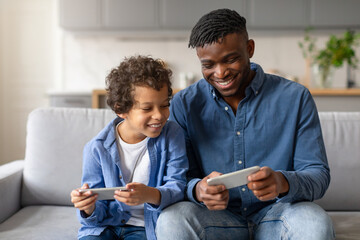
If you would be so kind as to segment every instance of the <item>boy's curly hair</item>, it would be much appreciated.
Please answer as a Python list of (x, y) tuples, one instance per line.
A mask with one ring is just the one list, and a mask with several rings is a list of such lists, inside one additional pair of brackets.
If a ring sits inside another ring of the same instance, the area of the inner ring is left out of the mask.
[(110, 74), (106, 78), (107, 105), (117, 114), (128, 113), (135, 103), (133, 91), (134, 92), (136, 86), (147, 86), (159, 91), (166, 84), (168, 91), (169, 100), (172, 95), (171, 81), (172, 71), (166, 67), (163, 61), (159, 59), (152, 59), (154, 58), (139, 55), (124, 59), (119, 66), (111, 70)]

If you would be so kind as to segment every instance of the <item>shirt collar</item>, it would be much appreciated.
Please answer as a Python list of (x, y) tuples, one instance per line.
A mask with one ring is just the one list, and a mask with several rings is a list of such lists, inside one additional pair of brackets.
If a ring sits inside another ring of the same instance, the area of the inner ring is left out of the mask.
[(255, 71), (256, 74), (255, 75), (251, 83), (249, 87), (253, 92), (256, 97), (259, 93), (260, 89), (263, 84), (265, 76), (265, 74), (263, 70), (260, 65), (259, 65), (255, 63), (251, 63), (250, 66), (251, 70)]
[[(255, 96), (257, 96), (259, 92), (261, 87), (263, 84), (265, 75), (263, 70), (260, 65), (257, 64), (252, 62), (250, 65), (251, 70), (255, 71), (256, 74), (255, 75), (249, 87), (253, 92)], [(221, 97), (219, 92), (210, 84), (208, 84), (210, 93), (214, 99), (218, 99)]]

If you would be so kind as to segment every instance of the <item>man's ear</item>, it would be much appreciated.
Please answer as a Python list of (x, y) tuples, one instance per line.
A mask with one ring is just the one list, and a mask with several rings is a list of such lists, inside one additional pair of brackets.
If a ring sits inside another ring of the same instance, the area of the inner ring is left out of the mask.
[(255, 47), (255, 43), (253, 39), (249, 39), (247, 43), (247, 49), (249, 56), (249, 58), (253, 58), (252, 57), (254, 53)]

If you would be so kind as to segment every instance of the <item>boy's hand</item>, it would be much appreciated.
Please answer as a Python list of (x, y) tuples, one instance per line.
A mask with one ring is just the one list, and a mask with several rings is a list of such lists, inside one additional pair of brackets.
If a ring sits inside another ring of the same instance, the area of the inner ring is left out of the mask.
[(277, 172), (268, 167), (262, 167), (259, 171), (255, 173), (248, 176), (249, 183), (247, 185), (249, 189), (253, 191), (254, 195), (261, 201), (266, 201), (274, 199), (281, 194), (286, 194), (289, 190), (289, 184), (284, 176), (281, 172)]
[(128, 191), (121, 191), (119, 190), (115, 191), (115, 199), (126, 204), (130, 206), (134, 206), (139, 205), (144, 203), (148, 203), (156, 205), (160, 205), (161, 199), (161, 195), (159, 190), (155, 188), (149, 187), (141, 183), (139, 183), (133, 182), (135, 183), (130, 183), (126, 185), (126, 187)]
[(224, 185), (220, 185), (210, 186), (207, 183), (207, 179), (221, 175), (221, 173), (217, 172), (212, 172), (212, 173), (204, 178), (196, 184), (195, 189), (195, 195), (196, 199), (200, 202), (203, 202), (209, 210), (221, 210), (226, 209), (229, 199), (229, 192), (225, 187)]
[[(97, 199), (97, 194), (96, 194), (92, 196), (92, 192), (90, 191), (82, 193), (79, 192), (78, 189), (76, 189), (71, 192), (71, 202), (75, 205), (73, 206), (77, 208), (82, 211), (83, 211), (89, 216), (92, 214), (95, 209), (95, 203)], [(81, 188), (83, 189), (87, 189), (89, 188), (88, 184), (85, 183)]]

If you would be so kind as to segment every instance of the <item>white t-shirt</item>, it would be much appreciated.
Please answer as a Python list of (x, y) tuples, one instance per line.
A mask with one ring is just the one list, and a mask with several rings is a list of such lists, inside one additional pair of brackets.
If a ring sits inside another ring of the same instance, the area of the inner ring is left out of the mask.
[[(118, 145), (120, 157), (120, 165), (123, 176), (122, 177), (126, 183), (135, 182), (142, 183), (148, 186), (150, 171), (150, 160), (147, 145), (149, 137), (147, 137), (139, 143), (131, 144), (124, 142), (119, 135), (118, 131), (116, 131), (118, 140)], [(144, 226), (144, 204), (134, 206), (130, 206), (131, 217), (126, 224), (137, 226)], [(120, 122), (115, 129), (118, 129)]]

